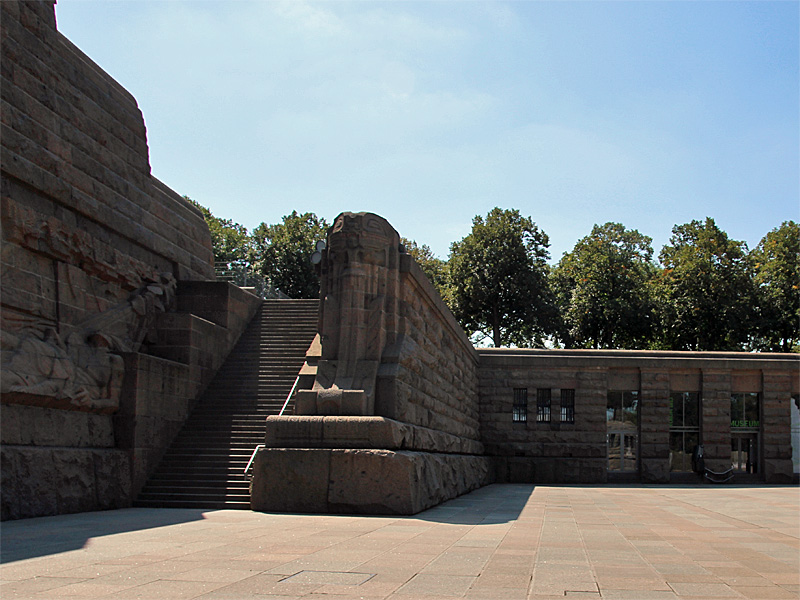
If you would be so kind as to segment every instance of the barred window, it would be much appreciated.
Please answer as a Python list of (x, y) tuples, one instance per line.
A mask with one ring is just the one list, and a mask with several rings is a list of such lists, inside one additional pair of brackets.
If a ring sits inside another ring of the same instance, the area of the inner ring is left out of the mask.
[(551, 389), (537, 389), (537, 415), (536, 420), (540, 423), (551, 422)]
[(518, 422), (523, 423), (527, 421), (527, 388), (513, 388), (512, 422)]
[(575, 401), (575, 389), (561, 389), (561, 423), (575, 423), (575, 411), (574, 407)]

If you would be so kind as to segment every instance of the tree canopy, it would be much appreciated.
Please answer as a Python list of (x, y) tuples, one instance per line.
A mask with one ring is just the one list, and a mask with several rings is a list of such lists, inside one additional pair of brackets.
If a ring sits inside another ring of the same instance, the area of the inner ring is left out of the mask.
[(739, 350), (745, 347), (753, 318), (754, 292), (751, 268), (746, 244), (729, 238), (710, 217), (703, 221), (694, 220), (687, 224), (675, 226), (669, 244), (662, 249), (659, 257), (663, 267), (657, 286), (660, 304), (662, 344), (670, 349), (685, 350)]
[(756, 347), (767, 350), (789, 352), (800, 343), (800, 225), (793, 221), (786, 221), (781, 226), (770, 231), (752, 252), (752, 259), (754, 264), (758, 314), (758, 318)]
[(270, 225), (262, 223), (252, 233), (253, 262), (255, 269), (269, 279), (273, 285), (291, 298), (317, 298), (319, 294), (319, 277), (311, 262), (311, 256), (314, 251), (316, 242), (326, 237), (328, 226), (326, 221), (312, 213), (299, 214), (296, 210), (289, 215), (284, 216), (281, 223)]
[(643, 348), (648, 346), (653, 327), (654, 311), (650, 282), (655, 270), (652, 258), (651, 238), (617, 223), (607, 223), (601, 226), (595, 225), (590, 235), (580, 240), (571, 253), (566, 253), (553, 271), (553, 283), (563, 321), (560, 339), (569, 347), (605, 348)]
[(187, 196), (182, 197), (195, 206), (202, 212), (210, 232), (215, 262), (228, 262), (248, 260), (251, 253), (250, 235), (245, 227), (229, 219), (225, 219), (214, 216), (210, 210)]
[(548, 282), (548, 236), (528, 217), (522, 217), (517, 209), (505, 210), (494, 208), (484, 217), (474, 217), (471, 233), (461, 240), (452, 244), (449, 262), (452, 290), (452, 309), (466, 331), (491, 339), (494, 345), (542, 346), (544, 336), (553, 329), (554, 309)]
[[(518, 210), (494, 208), (485, 216), (475, 216), (470, 234), (452, 244), (447, 261), (435, 256), (428, 245), (401, 237), (403, 244), (469, 334), (497, 345), (533, 346), (558, 345), (570, 348), (652, 348), (674, 350), (721, 350), (800, 351), (800, 225), (789, 220), (767, 233), (755, 249), (749, 252), (746, 243), (730, 239), (711, 218), (673, 226), (671, 239), (654, 262), (651, 238), (616, 222), (597, 225), (551, 268), (548, 264), (549, 237)], [(211, 235), (215, 261), (228, 265), (226, 275), (239, 285), (256, 286), (256, 292), (266, 296), (276, 288), (293, 298), (318, 298), (319, 278), (310, 260), (316, 242), (326, 236), (329, 223), (313, 214), (293, 212), (274, 225), (262, 223), (251, 233), (240, 224), (213, 215), (210, 210), (184, 196), (203, 212)]]

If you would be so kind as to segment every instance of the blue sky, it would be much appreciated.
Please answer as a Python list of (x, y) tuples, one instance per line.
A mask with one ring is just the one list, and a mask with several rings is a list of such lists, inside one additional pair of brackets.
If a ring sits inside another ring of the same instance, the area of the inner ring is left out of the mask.
[(137, 97), (146, 122), (153, 174), (177, 191), (252, 229), (262, 222), (274, 223), (293, 210), (314, 212), (330, 221), (341, 211), (371, 211), (386, 217), (402, 235), (426, 244), (445, 259), (451, 243), (469, 234), (472, 218), (496, 206), (519, 209), (549, 234), (554, 261), (598, 224), (614, 220), (652, 237), (656, 255), (669, 238), (673, 225), (711, 216), (729, 235), (754, 247), (763, 235), (786, 219), (800, 220), (799, 2), (652, 1), (622, 2), (525, 1), (353, 2), (58, 0), (58, 29)]

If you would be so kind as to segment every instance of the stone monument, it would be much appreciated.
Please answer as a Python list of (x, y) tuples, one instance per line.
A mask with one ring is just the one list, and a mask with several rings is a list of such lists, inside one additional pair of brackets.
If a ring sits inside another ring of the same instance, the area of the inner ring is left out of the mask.
[(492, 481), (491, 465), (479, 440), (477, 394), (477, 353), (422, 272), (400, 244), (399, 235), (384, 218), (370, 213), (340, 213), (329, 231), (321, 267), (321, 302), (320, 337), (310, 350), (304, 375), (313, 381), (309, 389), (297, 390), (295, 415), (267, 418), (266, 447), (256, 453), (250, 503), (255, 510), (412, 514)]

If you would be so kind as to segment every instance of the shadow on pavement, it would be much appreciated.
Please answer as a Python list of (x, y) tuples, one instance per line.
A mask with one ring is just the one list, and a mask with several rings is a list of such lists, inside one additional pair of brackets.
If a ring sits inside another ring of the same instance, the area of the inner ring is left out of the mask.
[(433, 522), (471, 525), (486, 524), (501, 524), (516, 520), (520, 515), (534, 489), (534, 484), (492, 484), (469, 493), (417, 514), (410, 518)]
[(163, 509), (129, 508), (109, 511), (82, 513), (6, 521), (0, 525), (0, 564), (54, 554), (83, 548), (89, 539), (126, 532), (181, 524), (204, 519), (205, 509)]

